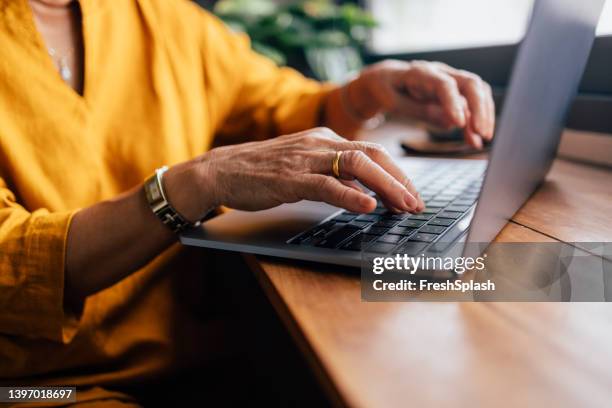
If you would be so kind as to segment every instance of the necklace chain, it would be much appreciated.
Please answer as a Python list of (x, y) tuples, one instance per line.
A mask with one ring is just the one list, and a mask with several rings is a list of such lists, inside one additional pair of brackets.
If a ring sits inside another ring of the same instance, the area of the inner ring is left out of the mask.
[(59, 71), (60, 76), (65, 82), (69, 82), (72, 78), (72, 71), (68, 63), (69, 55), (60, 55), (55, 48), (49, 47), (48, 52), (54, 61)]
[[(63, 53), (59, 52), (56, 48), (47, 46), (47, 51), (57, 68), (61, 77), (65, 82), (70, 83), (73, 77), (73, 73), (69, 62), (74, 50), (69, 50), (69, 52)], [(32, 3), (35, 3), (45, 7), (51, 7), (56, 9), (69, 7), (71, 1), (66, 4), (56, 4), (42, 0), (28, 0)], [(36, 19), (36, 13), (34, 13), (35, 17)]]

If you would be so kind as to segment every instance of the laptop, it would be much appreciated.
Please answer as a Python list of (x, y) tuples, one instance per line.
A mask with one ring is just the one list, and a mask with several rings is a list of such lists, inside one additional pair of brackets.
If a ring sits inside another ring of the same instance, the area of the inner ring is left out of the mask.
[(489, 244), (543, 181), (555, 157), (567, 112), (576, 94), (595, 36), (596, 28), (606, 0), (536, 0), (526, 35), (520, 47), (488, 162), (471, 160), (399, 158), (398, 163), (412, 179), (427, 205), (422, 214), (395, 214), (387, 212), (381, 202), (371, 214), (356, 214), (322, 203), (304, 201), (258, 212), (231, 211), (208, 221), (199, 228), (181, 235), (181, 242), (185, 245), (356, 267), (363, 266), (364, 254), (384, 255), (397, 253), (430, 256), (447, 256), (450, 250), (458, 256), (468, 250), (466, 243)]

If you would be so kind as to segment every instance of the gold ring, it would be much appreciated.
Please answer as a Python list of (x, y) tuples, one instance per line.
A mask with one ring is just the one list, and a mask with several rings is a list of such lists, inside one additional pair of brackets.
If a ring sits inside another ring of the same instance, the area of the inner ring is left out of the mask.
[(337, 151), (334, 158), (332, 162), (332, 170), (333, 174), (336, 178), (340, 178), (340, 165), (339, 165), (341, 157), (343, 152), (341, 151)]

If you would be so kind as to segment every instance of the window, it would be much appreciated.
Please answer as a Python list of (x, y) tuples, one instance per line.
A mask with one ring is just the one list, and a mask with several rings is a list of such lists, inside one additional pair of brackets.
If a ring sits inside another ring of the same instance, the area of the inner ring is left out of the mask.
[[(533, 0), (367, 0), (365, 3), (380, 23), (380, 27), (373, 31), (371, 43), (371, 52), (378, 54), (392, 54), (480, 47), (485, 46), (513, 44), (519, 42), (525, 32)], [(612, 0), (608, 0), (605, 7), (598, 31), (599, 35), (612, 35)]]

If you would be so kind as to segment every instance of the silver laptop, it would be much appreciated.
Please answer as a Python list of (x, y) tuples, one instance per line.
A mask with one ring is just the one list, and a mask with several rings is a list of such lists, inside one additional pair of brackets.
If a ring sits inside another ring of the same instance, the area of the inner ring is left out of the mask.
[(401, 158), (397, 161), (413, 179), (428, 208), (421, 214), (389, 214), (381, 203), (371, 214), (355, 214), (325, 204), (305, 201), (256, 212), (232, 211), (204, 223), (202, 227), (184, 234), (181, 238), (182, 244), (232, 251), (358, 267), (362, 265), (363, 253), (380, 255), (398, 253), (413, 255), (421, 254), (442, 256), (448, 251), (458, 252), (468, 242), (487, 244), (492, 241), (508, 221), (543, 181), (555, 157), (566, 114), (576, 93), (595, 37), (595, 33), (605, 0), (536, 0), (529, 27), (518, 54), (488, 165), (486, 161)]

